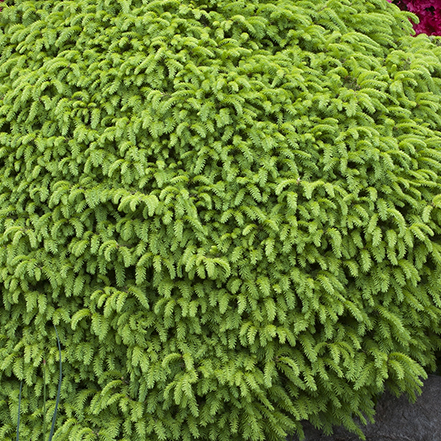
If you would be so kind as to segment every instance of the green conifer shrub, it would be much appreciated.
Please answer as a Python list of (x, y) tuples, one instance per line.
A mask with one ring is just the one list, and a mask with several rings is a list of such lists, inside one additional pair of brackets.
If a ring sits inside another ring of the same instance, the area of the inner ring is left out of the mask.
[[(242, 0), (106, 0), (42, 1), (6, 0), (0, 14), (0, 380), (0, 439), (14, 439), (21, 381), (20, 439), (43, 440), (43, 417), (49, 422), (55, 407), (59, 361), (53, 324), (57, 326), (62, 349), (63, 377), (54, 440), (148, 440), (282, 440), (287, 434), (302, 433), (300, 421), (306, 419), (329, 432), (334, 424), (357, 431), (353, 418), (373, 418), (375, 397), (386, 388), (414, 399), (427, 372), (435, 369), (435, 351), (440, 349), (441, 289), (441, 139), (440, 122), (441, 49), (424, 34), (413, 38), (407, 13), (384, 0)], [(46, 363), (48, 398), (43, 415), (43, 359)]]

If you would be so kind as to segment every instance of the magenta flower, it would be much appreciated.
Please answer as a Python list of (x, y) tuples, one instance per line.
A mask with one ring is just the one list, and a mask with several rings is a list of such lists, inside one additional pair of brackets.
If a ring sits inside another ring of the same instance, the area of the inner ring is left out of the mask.
[(393, 3), (400, 7), (403, 10), (407, 10), (417, 15), (420, 19), (420, 23), (416, 24), (413, 23), (413, 27), (417, 34), (424, 33), (428, 35), (441, 35), (441, 0), (387, 0), (388, 2)]

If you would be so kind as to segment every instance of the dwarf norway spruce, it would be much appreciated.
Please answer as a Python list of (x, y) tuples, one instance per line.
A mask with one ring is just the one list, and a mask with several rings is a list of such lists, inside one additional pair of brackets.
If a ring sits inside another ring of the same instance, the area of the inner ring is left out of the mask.
[(435, 350), (440, 347), (441, 289), (441, 141), (440, 120), (441, 48), (423, 34), (413, 38), (409, 14), (384, 0), (244, 1), (133, 0), (11, 1), (3, 2), (0, 17), (0, 286), (3, 307), (0, 311), (0, 439), (11, 440), (16, 426), (20, 383), (23, 379), (19, 439), (42, 440), (43, 359), (47, 360), (48, 421), (56, 405), (58, 356), (53, 325), (58, 326), (64, 373), (53, 440), (280, 440), (300, 430), (303, 418), (327, 429), (342, 424), (355, 431), (353, 416), (374, 415), (374, 397), (385, 388), (415, 396), (425, 373), (435, 368)]

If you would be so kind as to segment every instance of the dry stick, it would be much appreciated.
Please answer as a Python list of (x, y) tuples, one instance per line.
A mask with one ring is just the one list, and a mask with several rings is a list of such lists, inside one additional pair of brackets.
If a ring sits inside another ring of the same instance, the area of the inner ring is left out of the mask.
[(51, 441), (54, 431), (56, 417), (57, 411), (60, 395), (62, 378), (62, 369), (61, 352), (61, 348), (60, 343), (55, 325), (54, 326), (57, 338), (58, 348), (59, 348), (60, 362), (60, 373), (58, 387), (56, 404), (53, 417), (51, 430), (50, 434), (49, 441)]
[(46, 433), (46, 405), (45, 407), (46, 399), (46, 360), (43, 360), (43, 364), (44, 384), (44, 393), (43, 412), (43, 439)]
[[(61, 389), (62, 375), (61, 347), (57, 331), (54, 324), (55, 331), (56, 333), (60, 359), (60, 373), (58, 387), (57, 395), (56, 404), (52, 421), (51, 432), (50, 431), (49, 441), (51, 441), (53, 436), (55, 424)], [(17, 432), (17, 436), (16, 441), (19, 441), (19, 433), (20, 411), (21, 400), (22, 386), (22, 380), (20, 386), (19, 398), (18, 415)], [(43, 425), (43, 437), (45, 432), (45, 405), (46, 397), (45, 392), (46, 388), (45, 383), (45, 368), (44, 371), (44, 401), (43, 408), (44, 406)], [(44, 368), (46, 363), (44, 359)]]

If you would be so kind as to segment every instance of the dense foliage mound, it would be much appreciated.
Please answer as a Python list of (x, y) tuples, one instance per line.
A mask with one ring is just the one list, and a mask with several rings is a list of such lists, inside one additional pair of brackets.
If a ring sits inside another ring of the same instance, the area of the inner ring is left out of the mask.
[(22, 380), (20, 439), (43, 440), (43, 381), (47, 382), (46, 422), (53, 415), (58, 377), (57, 327), (62, 349), (63, 379), (54, 440), (279, 440), (300, 430), (304, 418), (327, 430), (339, 424), (355, 430), (353, 417), (374, 414), (374, 398), (386, 388), (415, 397), (424, 375), (435, 368), (435, 351), (440, 347), (441, 291), (441, 157), (440, 144), (441, 50), (424, 35), (412, 37), (408, 13), (383, 0), (240, 1), (126, 0), (4, 1), (0, 18), (0, 317), (0, 439), (15, 438), (20, 385)]

